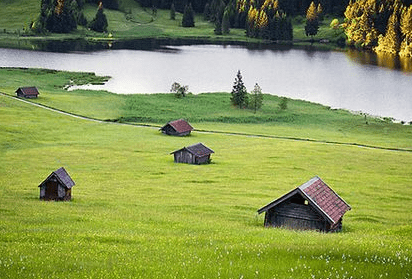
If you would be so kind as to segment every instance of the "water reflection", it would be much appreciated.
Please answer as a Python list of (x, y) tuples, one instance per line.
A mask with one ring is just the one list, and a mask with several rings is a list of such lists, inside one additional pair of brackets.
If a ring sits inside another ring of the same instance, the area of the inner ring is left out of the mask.
[(412, 58), (406, 58), (391, 54), (387, 53), (377, 53), (373, 52), (359, 51), (352, 49), (347, 51), (347, 56), (352, 60), (358, 63), (365, 65), (377, 66), (393, 70), (408, 72), (412, 72)]

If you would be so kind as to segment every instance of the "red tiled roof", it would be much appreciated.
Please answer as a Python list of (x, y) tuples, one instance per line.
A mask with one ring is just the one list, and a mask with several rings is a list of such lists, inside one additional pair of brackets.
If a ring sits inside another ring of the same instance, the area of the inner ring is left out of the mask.
[(352, 208), (341, 198), (327, 185), (317, 176), (302, 185), (298, 187), (307, 197), (309, 199), (334, 223), (337, 223), (340, 219), (345, 213)]
[(182, 119), (177, 120), (173, 121), (172, 121), (167, 124), (171, 125), (178, 133), (183, 133), (194, 130), (193, 129), (193, 128), (189, 123)]
[(39, 93), (36, 87), (21, 87), (17, 90), (21, 90), (22, 93), (27, 96), (37, 96)]

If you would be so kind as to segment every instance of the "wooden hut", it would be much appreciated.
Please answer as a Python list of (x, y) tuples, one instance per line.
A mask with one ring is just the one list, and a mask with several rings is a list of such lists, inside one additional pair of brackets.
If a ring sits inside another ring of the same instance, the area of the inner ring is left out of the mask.
[(282, 227), (287, 227), (292, 229), (309, 230), (316, 230), (324, 232), (333, 232), (342, 230), (342, 218), (346, 211), (352, 209), (347, 203), (324, 182), (317, 176), (300, 186), (258, 210), (259, 215), (265, 211), (265, 226)]
[(71, 200), (71, 189), (75, 184), (65, 169), (62, 167), (55, 171), (50, 174), (38, 187), (40, 187), (40, 200), (55, 200), (57, 201), (62, 200), (68, 201), (66, 200)]
[(174, 162), (177, 163), (200, 164), (206, 164), (210, 162), (210, 157), (213, 152), (214, 154), (214, 151), (205, 146), (201, 143), (198, 143), (187, 147), (183, 147), (183, 148), (173, 152), (170, 154), (174, 154)]
[(37, 98), (39, 94), (39, 93), (36, 87), (19, 87), (15, 92), (17, 95), (17, 97), (30, 98)]
[(183, 136), (190, 135), (191, 132), (194, 128), (186, 121), (182, 119), (181, 119), (169, 122), (160, 129), (164, 134), (176, 136)]

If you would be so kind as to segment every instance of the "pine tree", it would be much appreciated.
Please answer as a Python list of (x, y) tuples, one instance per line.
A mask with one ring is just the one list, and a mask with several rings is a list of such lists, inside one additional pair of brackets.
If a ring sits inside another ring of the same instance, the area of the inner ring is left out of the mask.
[(108, 24), (106, 16), (103, 11), (103, 5), (101, 1), (99, 4), (99, 5), (95, 18), (91, 21), (89, 27), (93, 30), (97, 32), (103, 32), (107, 31)]
[(239, 107), (240, 108), (244, 108), (247, 106), (248, 102), (248, 94), (245, 86), (242, 80), (242, 76), (240, 70), (238, 70), (233, 87), (231, 94), (231, 100), (232, 104)]
[(195, 26), (194, 17), (194, 11), (193, 11), (191, 3), (188, 4), (190, 5), (186, 5), (184, 11), (183, 17), (182, 20), (182, 26), (185, 27), (193, 27)]
[(399, 25), (398, 16), (398, 12), (394, 10), (388, 21), (387, 30), (385, 34), (386, 35), (380, 35), (378, 39), (378, 46), (373, 49), (377, 52), (384, 52), (394, 54), (398, 54), (400, 46)]
[(254, 113), (256, 113), (256, 111), (262, 107), (263, 101), (263, 95), (260, 86), (256, 83), (253, 90), (250, 95), (249, 107), (254, 110)]
[(176, 12), (175, 8), (174, 3), (171, 4), (170, 13), (170, 18), (171, 20), (175, 20), (176, 16)]
[(313, 36), (314, 36), (318, 33), (319, 25), (317, 11), (317, 9), (314, 2), (312, 1), (306, 13), (306, 23), (305, 28), (306, 36), (311, 36), (313, 41)]
[(404, 38), (401, 44), (399, 54), (402, 57), (412, 57), (412, 5), (408, 7), (410, 8), (405, 8), (402, 14), (400, 27), (402, 34)]
[(230, 30), (230, 21), (229, 12), (227, 9), (224, 13), (222, 20), (222, 24), (221, 28), (222, 30), (222, 34), (229, 34)]

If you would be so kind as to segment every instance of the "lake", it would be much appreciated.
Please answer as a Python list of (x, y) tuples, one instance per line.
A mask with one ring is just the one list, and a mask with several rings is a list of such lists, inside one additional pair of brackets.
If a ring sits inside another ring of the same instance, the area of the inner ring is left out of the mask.
[(410, 61), (402, 61), (388, 57), (381, 57), (371, 54), (353, 51), (345, 52), (312, 51), (299, 49), (250, 49), (238, 46), (200, 45), (166, 47), (155, 50), (132, 50), (128, 49), (65, 53), (33, 51), (9, 49), (0, 49), (0, 67), (31, 67), (61, 70), (94, 72), (99, 75), (107, 75), (113, 77), (105, 85), (87, 87), (94, 89), (101, 89), (120, 94), (153, 93), (168, 93), (173, 82), (189, 86), (189, 91), (194, 93), (211, 92), (230, 92), (238, 70), (242, 72), (243, 80), (249, 92), (253, 89), (255, 82), (259, 84), (265, 94), (266, 93), (319, 103), (335, 108), (341, 108), (406, 121), (412, 121), (412, 69)]

